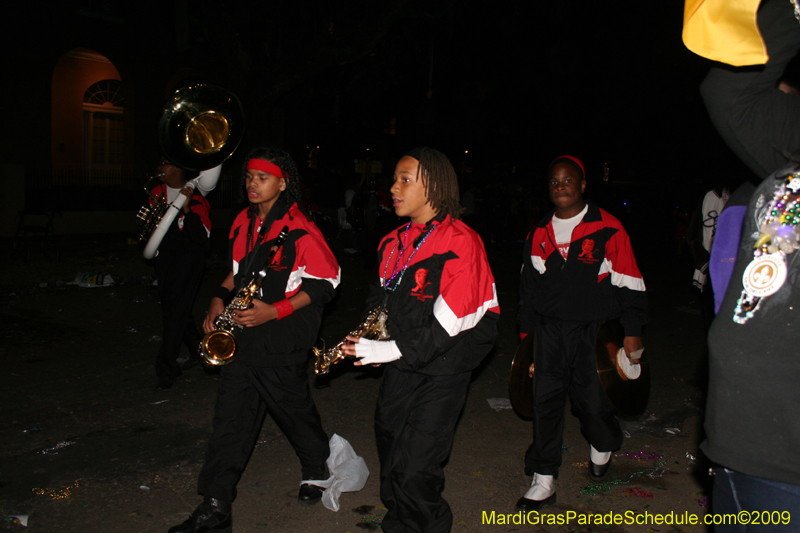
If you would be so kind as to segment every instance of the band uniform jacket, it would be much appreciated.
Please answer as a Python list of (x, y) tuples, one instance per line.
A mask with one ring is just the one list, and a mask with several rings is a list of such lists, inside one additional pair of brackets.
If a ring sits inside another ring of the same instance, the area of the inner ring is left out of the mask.
[[(372, 283), (368, 302), (368, 311), (385, 302), (389, 314), (388, 327), (390, 338), (395, 341), (403, 357), (391, 364), (403, 371), (413, 371), (430, 375), (450, 375), (473, 370), (493, 347), (500, 311), (495, 284), (482, 241), (475, 231), (462, 222), (448, 217), (435, 218), (426, 224), (411, 224), (405, 236), (405, 225), (384, 237), (378, 248), (379, 263), (377, 276)], [(382, 286), (396, 271), (401, 281), (394, 291), (386, 291)], [(432, 228), (432, 232), (414, 253), (416, 243)], [(413, 254), (406, 271), (401, 271)]]
[[(210, 233), (211, 229), (210, 210), (210, 203), (195, 189), (191, 198), (188, 199), (190, 212), (186, 214), (181, 210), (164, 235), (158, 249), (159, 255), (165, 254), (198, 254), (203, 255), (210, 250)], [(151, 189), (151, 195), (155, 197), (162, 195), (166, 199), (168, 194), (166, 184), (160, 184)], [(155, 205), (151, 197), (149, 201), (151, 206)]]
[(235, 219), (229, 235), (229, 252), (236, 292), (252, 280), (252, 275), (264, 266), (274, 241), (285, 226), (289, 228), (287, 238), (269, 266), (261, 288), (255, 297), (270, 304), (291, 297), (301, 291), (307, 292), (312, 303), (279, 320), (273, 320), (260, 325), (235, 331), (240, 350), (236, 359), (254, 366), (284, 366), (304, 362), (316, 340), (322, 317), (323, 306), (333, 298), (341, 277), (341, 270), (319, 229), (293, 204), (288, 208), (275, 204), (263, 224), (270, 224), (264, 241), (256, 247), (259, 226), (256, 222), (250, 250), (247, 249), (247, 236), (251, 218), (251, 208), (244, 209)]
[(523, 265), (521, 275), (519, 319), (521, 333), (528, 333), (535, 325), (537, 316), (566, 321), (582, 322), (599, 321), (619, 317), (626, 336), (640, 336), (647, 314), (647, 301), (644, 282), (634, 257), (629, 238), (619, 220), (588, 201), (588, 211), (573, 231), (566, 261), (557, 249), (551, 220), (555, 209), (542, 219), (530, 233), (523, 249)]

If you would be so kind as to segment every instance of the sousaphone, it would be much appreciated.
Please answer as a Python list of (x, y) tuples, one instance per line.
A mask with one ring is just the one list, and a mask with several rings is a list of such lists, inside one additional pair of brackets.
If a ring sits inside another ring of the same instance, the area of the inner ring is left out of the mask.
[[(242, 140), (245, 125), (243, 108), (238, 98), (232, 93), (218, 86), (206, 84), (193, 84), (180, 89), (174, 93), (164, 106), (158, 126), (158, 140), (163, 155), (173, 164), (186, 170), (200, 172), (198, 177), (187, 182), (187, 186), (198, 186), (207, 191), (214, 189), (221, 173), (221, 164), (232, 155)], [(143, 219), (144, 224), (155, 228), (146, 245), (143, 254), (146, 259), (152, 259), (156, 254), (161, 241), (186, 200), (185, 196), (179, 195), (170, 205), (162, 209), (158, 222)]]
[[(612, 404), (620, 415), (627, 418), (635, 418), (644, 412), (649, 401), (650, 387), (650, 371), (645, 351), (641, 356), (639, 365), (635, 365), (631, 368), (626, 364), (624, 350), (621, 355), (619, 350), (623, 347), (624, 331), (617, 318), (605, 322), (598, 331), (595, 349), (598, 375), (605, 392)], [(512, 363), (509, 387), (510, 400), (515, 410), (525, 418), (534, 418), (533, 402), (533, 375), (531, 371), (534, 358), (534, 342), (535, 330), (532, 330), (519, 345)]]

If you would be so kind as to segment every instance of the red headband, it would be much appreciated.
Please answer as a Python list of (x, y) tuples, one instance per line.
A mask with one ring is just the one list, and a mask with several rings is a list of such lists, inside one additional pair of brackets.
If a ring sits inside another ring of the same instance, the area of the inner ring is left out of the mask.
[(576, 163), (581, 170), (583, 175), (583, 179), (586, 180), (586, 174), (584, 166), (582, 162), (578, 158), (568, 155), (563, 155), (554, 159), (550, 164), (551, 167), (554, 162), (560, 159), (568, 159)]
[(253, 169), (261, 171), (272, 175), (281, 178), (289, 179), (284, 174), (282, 170), (276, 165), (268, 161), (262, 159), (254, 158), (249, 160), (247, 165), (247, 169)]

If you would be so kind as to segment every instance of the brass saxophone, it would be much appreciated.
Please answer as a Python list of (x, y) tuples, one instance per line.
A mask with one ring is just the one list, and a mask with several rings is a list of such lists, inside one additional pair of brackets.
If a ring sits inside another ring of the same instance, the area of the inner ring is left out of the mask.
[(136, 215), (141, 222), (142, 228), (138, 240), (141, 242), (147, 241), (158, 226), (165, 213), (168, 206), (165, 196), (163, 194), (155, 195), (151, 194), (152, 183), (165, 175), (161, 172), (150, 177), (145, 184), (144, 189), (154, 204), (152, 205), (143, 206)]
[(256, 273), (251, 281), (238, 291), (233, 299), (226, 307), (222, 313), (215, 318), (214, 323), (215, 329), (204, 336), (199, 347), (202, 360), (209, 366), (220, 366), (228, 364), (233, 361), (237, 350), (237, 342), (234, 333), (236, 329), (244, 329), (242, 325), (235, 322), (233, 318), (233, 311), (250, 309), (254, 297), (261, 287), (269, 267), (278, 251), (283, 245), (289, 230), (288, 226), (285, 226), (276, 239), (271, 249), (268, 257), (260, 271)]
[[(388, 311), (385, 307), (379, 306), (372, 310), (364, 321), (354, 330), (350, 332), (348, 336), (363, 338), (371, 340), (386, 340), (390, 338), (388, 330)], [(315, 374), (320, 375), (327, 374), (330, 370), (330, 366), (347, 356), (340, 349), (348, 342), (346, 338), (327, 351), (313, 346), (312, 350), (316, 356), (316, 360), (314, 366)]]

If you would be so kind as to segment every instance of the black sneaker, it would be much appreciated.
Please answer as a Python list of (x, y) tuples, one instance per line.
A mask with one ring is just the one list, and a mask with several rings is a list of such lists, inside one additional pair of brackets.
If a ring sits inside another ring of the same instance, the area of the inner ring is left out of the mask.
[(320, 501), (324, 489), (315, 485), (311, 485), (307, 483), (303, 483), (299, 489), (298, 498), (299, 503), (307, 505), (313, 505)]
[(168, 533), (232, 533), (232, 516), (231, 503), (207, 497), (203, 501), (186, 521), (169, 529)]

